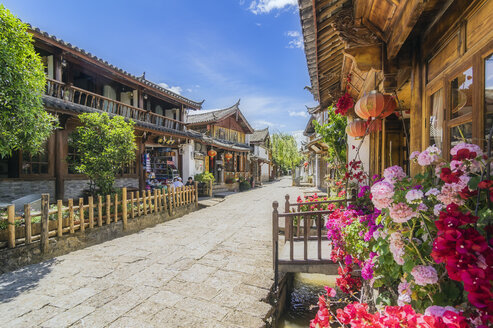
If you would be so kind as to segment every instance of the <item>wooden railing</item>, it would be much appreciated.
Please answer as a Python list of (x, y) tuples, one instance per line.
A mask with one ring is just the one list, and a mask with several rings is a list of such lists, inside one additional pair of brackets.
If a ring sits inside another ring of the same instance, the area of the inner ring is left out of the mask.
[[(334, 209), (328, 209), (328, 204), (340, 204), (347, 205), (348, 199), (297, 203), (290, 203), (290, 197), (286, 194), (285, 199), (284, 213), (280, 213), (278, 209), (279, 205), (278, 201), (273, 202), (272, 226), (273, 246), (273, 263), (275, 274), (275, 280), (277, 285), (278, 271), (279, 265), (287, 264), (294, 265), (307, 265), (316, 263), (323, 265), (327, 265), (333, 263), (327, 258), (323, 258), (322, 243), (327, 240), (326, 232), (326, 216), (334, 211)], [(279, 253), (280, 218), (284, 218), (284, 245), (289, 246), (289, 254), (287, 258), (280, 258)], [(306, 205), (318, 205), (320, 209), (323, 204), (327, 204), (327, 209), (323, 209), (312, 211), (301, 211), (301, 206)], [(316, 241), (316, 254), (309, 254), (309, 247), (308, 245), (310, 241)], [(302, 258), (295, 258), (295, 248), (301, 246), (302, 243), (303, 253)]]
[(42, 194), (41, 212), (32, 212), (29, 205), (24, 205), (24, 213), (20, 216), (15, 217), (15, 205), (7, 206), (7, 219), (0, 219), (7, 221), (7, 230), (0, 231), (0, 248), (13, 248), (22, 244), (26, 245), (40, 240), (42, 250), (46, 249), (49, 237), (61, 237), (65, 234), (73, 234), (77, 231), (85, 232), (86, 229), (93, 229), (121, 221), (125, 231), (129, 221), (151, 213), (160, 213), (172, 215), (176, 210), (192, 204), (198, 205), (197, 185), (193, 186), (186, 186), (178, 188), (168, 188), (168, 191), (156, 189), (152, 194), (150, 190), (146, 191), (128, 192), (126, 188), (122, 188), (121, 201), (118, 194), (113, 195), (99, 196), (95, 199), (90, 196), (86, 205), (83, 198), (78, 198), (78, 204), (74, 204), (74, 200), (70, 199), (64, 204), (62, 200), (58, 200), (51, 210), (50, 206), (49, 194)]
[(86, 106), (100, 110), (109, 113), (122, 116), (133, 120), (145, 122), (171, 129), (182, 131), (184, 130), (184, 126), (183, 122), (133, 106), (99, 95), (71, 85), (67, 85), (63, 82), (47, 78), (46, 95), (66, 100), (77, 104)]

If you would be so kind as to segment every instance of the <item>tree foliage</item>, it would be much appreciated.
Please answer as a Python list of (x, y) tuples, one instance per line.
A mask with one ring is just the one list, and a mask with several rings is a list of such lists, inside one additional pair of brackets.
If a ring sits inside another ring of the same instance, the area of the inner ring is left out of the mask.
[(272, 158), (275, 164), (277, 164), (281, 171), (285, 173), (290, 170), (297, 166), (301, 162), (302, 158), (298, 149), (297, 143), (293, 136), (285, 133), (277, 133), (272, 135), (270, 144), (271, 150)]
[(346, 141), (346, 133), (345, 131), (347, 123), (347, 118), (342, 115), (336, 114), (333, 106), (329, 106), (327, 110), (328, 114), (328, 122), (322, 125), (314, 120), (313, 122), (315, 130), (322, 138), (322, 139), (328, 146), (327, 162), (332, 166), (336, 167), (346, 162), (346, 154), (347, 150)]
[(0, 144), (0, 156), (9, 156), (15, 150), (22, 149), (31, 153), (36, 153), (42, 150), (45, 142), (55, 127), (56, 118), (45, 111), (42, 101), (45, 85), (44, 69), (40, 58), (35, 52), (31, 36), (27, 31), (27, 26), (14, 16), (4, 7), (0, 4)]
[(135, 143), (134, 126), (134, 121), (126, 122), (124, 118), (120, 116), (115, 116), (111, 118), (105, 113), (88, 113), (79, 115), (79, 118), (82, 123), (71, 135), (69, 143), (77, 151), (78, 159), (75, 165), (75, 169), (80, 173), (85, 174), (91, 179), (91, 192), (95, 194), (95, 186), (100, 194), (109, 194), (113, 192), (113, 185), (117, 174), (125, 165), (130, 163), (135, 160), (137, 147)]

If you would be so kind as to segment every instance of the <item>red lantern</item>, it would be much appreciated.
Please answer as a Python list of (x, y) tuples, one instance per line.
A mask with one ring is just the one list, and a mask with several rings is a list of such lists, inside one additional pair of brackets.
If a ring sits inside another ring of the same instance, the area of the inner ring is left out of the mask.
[(381, 114), (384, 109), (385, 104), (385, 100), (384, 95), (376, 91), (372, 91), (367, 95), (358, 100), (355, 107), (355, 111), (358, 116), (363, 119), (366, 120), (372, 117), (376, 118)]
[(382, 130), (382, 121), (381, 119), (377, 119), (369, 122), (369, 131), (370, 133), (377, 132)]
[(226, 153), (224, 156), (226, 159), (228, 163), (230, 163), (228, 162), (232, 159), (233, 155), (230, 153)]
[(366, 122), (361, 120), (355, 120), (347, 125), (346, 130), (346, 132), (349, 136), (354, 137), (361, 137), (365, 135), (366, 131)]
[(396, 102), (393, 96), (389, 95), (384, 95), (385, 103), (384, 108), (380, 116), (382, 118), (388, 117), (390, 115), (394, 112), (397, 106)]
[(305, 168), (310, 164), (306, 161), (305, 161), (303, 165), (304, 165)]
[(214, 150), (212, 149), (208, 151), (208, 156), (212, 158), (216, 156), (217, 154), (218, 153)]

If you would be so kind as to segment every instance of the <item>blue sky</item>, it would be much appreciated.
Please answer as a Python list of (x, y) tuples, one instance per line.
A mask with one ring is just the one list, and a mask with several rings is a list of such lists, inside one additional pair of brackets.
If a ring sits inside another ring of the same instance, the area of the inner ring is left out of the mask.
[(3, 4), (22, 20), (84, 49), (136, 75), (141, 75), (145, 70), (147, 78), (157, 83), (164, 83), (170, 88), (193, 100), (205, 100), (204, 109), (227, 108), (241, 98), (241, 109), (254, 128), (270, 127), (271, 131), (298, 132), (304, 128), (308, 119), (304, 105), (314, 106), (313, 97), (304, 88), (309, 82), (302, 42), (297, 0), (142, 0), (138, 1), (122, 0), (118, 1), (26, 0), (2, 0)]

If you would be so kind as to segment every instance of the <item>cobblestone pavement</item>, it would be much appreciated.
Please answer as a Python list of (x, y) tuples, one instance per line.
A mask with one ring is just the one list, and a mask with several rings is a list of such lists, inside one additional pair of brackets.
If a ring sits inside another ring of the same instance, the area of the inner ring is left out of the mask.
[(137, 233), (90, 247), (0, 276), (0, 326), (5, 327), (223, 327), (263, 327), (263, 320), (271, 306), (261, 300), (266, 297), (273, 282), (271, 235), (271, 204), (273, 200), (284, 201), (284, 195), (289, 192), (293, 198), (301, 192), (290, 185), (290, 179), (284, 179), (255, 190), (232, 195), (218, 205), (197, 211), (172, 221), (164, 223)]

